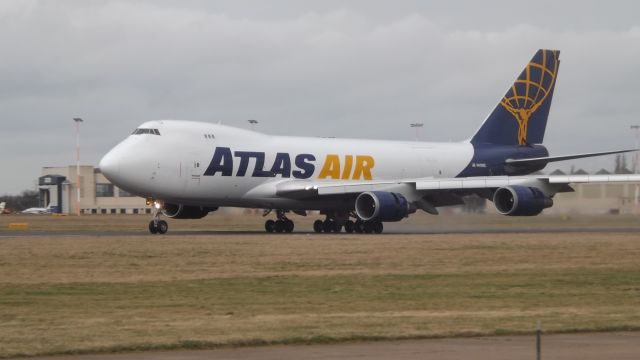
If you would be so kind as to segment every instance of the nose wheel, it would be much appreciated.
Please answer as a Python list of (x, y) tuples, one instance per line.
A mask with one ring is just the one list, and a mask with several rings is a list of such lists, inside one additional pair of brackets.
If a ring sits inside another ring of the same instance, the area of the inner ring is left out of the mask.
[(166, 221), (162, 220), (158, 220), (157, 222), (153, 220), (151, 220), (149, 224), (149, 229), (150, 233), (155, 234), (165, 234), (168, 230), (168, 224)]
[(151, 234), (165, 234), (168, 230), (168, 224), (165, 220), (160, 220), (160, 214), (161, 206), (159, 206), (159, 203), (153, 202), (153, 217), (149, 224), (148, 228)]

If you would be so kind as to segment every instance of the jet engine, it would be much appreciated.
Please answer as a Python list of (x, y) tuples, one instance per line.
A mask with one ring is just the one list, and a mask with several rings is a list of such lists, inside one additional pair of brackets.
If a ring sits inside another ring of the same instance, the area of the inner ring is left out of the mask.
[(409, 214), (410, 210), (409, 204), (405, 197), (400, 194), (381, 191), (374, 191), (370, 192), (363, 192), (356, 198), (355, 205), (355, 210), (358, 217), (364, 221), (400, 221)]
[(541, 190), (535, 187), (517, 186), (500, 187), (494, 192), (493, 201), (499, 213), (503, 215), (516, 216), (532, 216), (540, 214), (544, 209), (553, 206), (553, 200), (545, 195)]
[(170, 218), (179, 219), (200, 219), (204, 217), (211, 211), (217, 210), (217, 208), (204, 207), (198, 206), (190, 206), (179, 204), (175, 204), (165, 203), (162, 211), (164, 215)]

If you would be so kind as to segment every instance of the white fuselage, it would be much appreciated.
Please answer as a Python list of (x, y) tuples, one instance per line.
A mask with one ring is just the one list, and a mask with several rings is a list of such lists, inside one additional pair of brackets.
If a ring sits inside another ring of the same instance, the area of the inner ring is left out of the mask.
[[(276, 136), (215, 124), (186, 121), (164, 120), (145, 122), (139, 129), (156, 129), (157, 133), (132, 134), (105, 155), (99, 166), (107, 178), (119, 187), (137, 195), (186, 205), (279, 208), (309, 210), (343, 206), (333, 201), (307, 201), (275, 196), (275, 185), (290, 180), (304, 180), (336, 182), (414, 178), (451, 178), (459, 174), (470, 162), (473, 156), (473, 147), (469, 142), (447, 143)], [(216, 151), (226, 156), (215, 158)]]

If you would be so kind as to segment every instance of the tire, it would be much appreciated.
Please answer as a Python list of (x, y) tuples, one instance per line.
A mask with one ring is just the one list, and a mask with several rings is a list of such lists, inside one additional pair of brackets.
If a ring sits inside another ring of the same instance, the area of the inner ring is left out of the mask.
[(265, 228), (266, 232), (271, 233), (273, 233), (275, 230), (275, 221), (270, 219), (265, 222)]
[(290, 233), (292, 232), (294, 228), (294, 224), (293, 221), (289, 220), (286, 220), (284, 223), (285, 226), (284, 227), (285, 232)]
[(335, 233), (340, 233), (342, 230), (342, 225), (341, 225), (334, 221), (334, 226), (332, 230)]
[(373, 233), (374, 229), (373, 227), (373, 223), (366, 221), (363, 226), (364, 230), (365, 233), (369, 234)]
[(330, 220), (325, 220), (323, 223), (323, 230), (325, 233), (329, 233), (334, 231), (335, 225), (334, 221)]
[(347, 220), (345, 223), (344, 228), (346, 233), (353, 233), (355, 229), (355, 223), (352, 221), (351, 220)]
[(381, 234), (383, 231), (384, 227), (382, 222), (375, 222), (373, 225), (373, 232), (377, 234)]
[(275, 228), (274, 226), (275, 232), (280, 233), (284, 232), (285, 228), (285, 225), (283, 221), (282, 220), (279, 220), (275, 221)]
[(160, 220), (159, 222), (158, 220), (158, 225), (157, 230), (159, 234), (163, 234), (167, 233), (168, 229), (168, 224), (166, 221), (162, 220)]
[(313, 228), (316, 233), (321, 233), (323, 230), (323, 221), (321, 220), (316, 220), (313, 225)]
[(364, 231), (364, 224), (361, 220), (357, 220), (354, 225), (354, 229), (356, 233), (363, 233)]
[(153, 220), (151, 221), (150, 222), (148, 228), (149, 228), (149, 232), (152, 234), (156, 234), (158, 233), (158, 229), (155, 225)]

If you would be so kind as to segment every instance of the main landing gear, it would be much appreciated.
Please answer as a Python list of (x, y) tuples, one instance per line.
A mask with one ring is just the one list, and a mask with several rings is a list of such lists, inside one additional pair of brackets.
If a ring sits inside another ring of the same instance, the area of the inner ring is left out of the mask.
[(165, 220), (160, 220), (161, 205), (157, 202), (153, 202), (153, 219), (149, 223), (148, 227), (151, 234), (165, 234), (168, 230), (168, 224)]
[[(354, 213), (344, 212), (323, 212), (326, 216), (325, 220), (316, 220), (313, 225), (313, 230), (317, 233), (340, 233), (343, 229), (347, 233), (354, 233), (379, 234), (383, 232), (383, 223), (379, 221), (361, 221)], [(294, 228), (294, 224), (292, 220), (288, 219), (285, 215), (287, 211), (283, 210), (276, 210), (276, 214), (277, 220), (270, 219), (265, 221), (265, 230), (269, 233), (291, 233)], [(265, 210), (263, 216), (267, 216), (273, 210)], [(306, 215), (305, 212), (300, 215)], [(357, 219), (355, 221), (349, 218)]]
[[(276, 210), (277, 220), (272, 220), (270, 219), (265, 222), (265, 230), (270, 233), (275, 233), (273, 232), (282, 233), (290, 233), (294, 230), (294, 225), (293, 221), (287, 218), (284, 210)], [(264, 214), (265, 217), (270, 211)]]
[(356, 217), (352, 215), (327, 214), (326, 220), (316, 220), (313, 225), (313, 228), (316, 233), (340, 233), (344, 227), (344, 232), (351, 233), (365, 233), (369, 234), (374, 233), (379, 234), (383, 232), (383, 223), (378, 221), (363, 221), (359, 219), (353, 221), (348, 218), (350, 216)]

